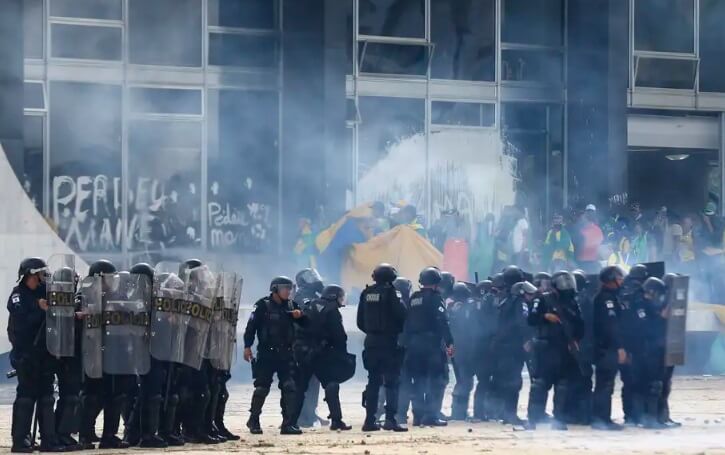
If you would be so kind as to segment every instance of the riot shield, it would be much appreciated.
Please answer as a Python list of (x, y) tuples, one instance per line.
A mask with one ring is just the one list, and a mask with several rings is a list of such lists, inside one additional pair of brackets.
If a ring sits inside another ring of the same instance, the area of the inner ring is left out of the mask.
[(236, 335), (238, 315), (243, 280), (235, 273), (224, 272), (218, 275), (217, 297), (215, 299), (213, 320), (210, 331), (209, 340), (208, 357), (213, 367), (220, 370), (229, 370), (234, 360), (234, 355), (236, 351)]
[(666, 366), (675, 366), (685, 364), (686, 346), (686, 326), (688, 299), (689, 283), (689, 277), (680, 275), (673, 278), (668, 290), (667, 298), (668, 312), (669, 316), (667, 322), (666, 349), (665, 362)]
[(122, 272), (103, 277), (104, 290), (103, 301), (103, 373), (114, 375), (143, 375), (149, 372), (150, 366), (149, 341), (148, 333), (149, 329), (149, 313), (152, 290), (150, 279), (147, 275), (130, 274), (129, 272)]
[(78, 294), (81, 301), (81, 308), (84, 318), (82, 345), (82, 359), (85, 374), (91, 378), (97, 379), (102, 377), (103, 369), (103, 341), (102, 298), (103, 294), (101, 277), (95, 276), (84, 278), (80, 283)]
[(197, 370), (201, 368), (213, 315), (213, 305), (216, 289), (216, 277), (205, 265), (186, 271), (185, 277), (186, 291), (185, 313), (188, 317), (186, 332), (184, 339), (184, 351), (182, 363)]
[(49, 307), (46, 313), (46, 346), (49, 353), (56, 358), (74, 356), (75, 346), (75, 296), (76, 288), (75, 255), (54, 255), (48, 261), (48, 267), (50, 271), (50, 277), (47, 283), (47, 299)]
[(184, 343), (189, 317), (183, 310), (186, 300), (185, 283), (176, 274), (178, 270), (178, 264), (160, 263), (155, 267), (153, 299), (150, 326), (150, 354), (157, 360), (162, 361), (182, 363), (184, 354)]
[(661, 279), (665, 276), (665, 262), (659, 261), (661, 262), (656, 262), (642, 263), (646, 268), (649, 277), (655, 277)]

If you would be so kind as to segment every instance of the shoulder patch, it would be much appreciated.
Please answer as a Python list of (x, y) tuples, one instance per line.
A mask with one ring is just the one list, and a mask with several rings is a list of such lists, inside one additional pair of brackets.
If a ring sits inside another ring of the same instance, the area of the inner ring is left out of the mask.
[(395, 293), (398, 298), (398, 299), (402, 299), (402, 293), (400, 291), (396, 290)]
[(646, 314), (645, 310), (643, 309), (639, 309), (637, 312), (638, 317), (642, 319), (643, 318), (645, 318)]
[(21, 303), (20, 302), (20, 295), (16, 293), (14, 293), (13, 295), (12, 293), (11, 299), (12, 303), (17, 304)]
[(445, 312), (445, 308), (443, 306), (439, 306), (438, 308), (439, 312), (443, 313)]
[(614, 303), (612, 300), (608, 300), (607, 302), (606, 300), (606, 308), (611, 309), (615, 308)]

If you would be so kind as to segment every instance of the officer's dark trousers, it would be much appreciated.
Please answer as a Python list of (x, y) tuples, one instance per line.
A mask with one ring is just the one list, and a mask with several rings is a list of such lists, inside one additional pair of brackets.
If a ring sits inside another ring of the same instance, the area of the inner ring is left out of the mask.
[(104, 413), (104, 420), (102, 438), (109, 438), (115, 436), (119, 430), (121, 414), (130, 388), (135, 382), (135, 377), (123, 375), (105, 375), (101, 378), (95, 379), (86, 376), (82, 387), (83, 395), (82, 400), (81, 437), (89, 438), (95, 434), (95, 421), (102, 409)]
[(674, 372), (674, 367), (670, 366), (665, 368), (665, 372), (663, 382), (663, 387), (662, 396), (660, 400), (659, 409), (659, 422), (667, 422), (671, 420), (670, 414), (669, 403), (669, 397), (671, 393), (672, 387), (672, 380)]
[(297, 411), (296, 398), (296, 386), (295, 379), (297, 374), (292, 348), (258, 348), (258, 355), (253, 364), (254, 389), (250, 411), (251, 416), (258, 418), (261, 413), (266, 398), (269, 393), (275, 373), (278, 380), (278, 386), (281, 392), (281, 399), (280, 404), (282, 409), (283, 425), (290, 425), (295, 424), (294, 419)]
[(491, 407), (492, 398), (493, 388), (493, 376), (495, 364), (493, 357), (493, 353), (489, 347), (484, 349), (481, 355), (477, 356), (476, 361), (476, 374), (478, 381), (474, 395), (474, 408), (473, 413), (475, 419), (486, 420), (493, 417)]
[(80, 357), (66, 357), (59, 359), (56, 363), (58, 366), (57, 372), (58, 382), (58, 401), (55, 412), (56, 424), (56, 432), (60, 435), (64, 435), (68, 436), (79, 432), (80, 428), (80, 396), (83, 373)]
[(611, 410), (612, 396), (614, 391), (616, 375), (619, 370), (617, 352), (616, 350), (611, 349), (609, 350), (603, 350), (598, 353), (595, 363), (595, 387), (592, 400), (592, 418), (596, 421), (604, 422), (606, 423), (611, 421)]
[(528, 419), (535, 424), (542, 421), (545, 415), (545, 409), (549, 391), (554, 386), (554, 418), (562, 422), (566, 422), (566, 413), (567, 401), (571, 384), (579, 374), (579, 368), (575, 360), (568, 351), (567, 346), (543, 340), (535, 340), (534, 345), (534, 354), (535, 358), (528, 407)]
[(55, 421), (53, 411), (54, 400), (53, 389), (54, 378), (52, 364), (52, 359), (48, 358), (42, 359), (26, 359), (20, 362), (13, 362), (17, 375), (18, 384), (16, 390), (16, 396), (13, 406), (12, 427), (11, 431), (13, 442), (22, 442), (30, 433), (33, 419), (33, 413), (36, 406), (41, 439), (50, 443), (55, 440)]
[[(410, 376), (404, 363), (401, 368), (401, 371), (398, 390), (398, 403), (396, 417), (396, 422), (401, 423), (405, 423), (407, 420), (407, 414), (411, 406), (412, 394), (412, 384)], [(376, 419), (379, 420), (385, 409), (385, 398), (384, 387), (381, 386), (378, 403), (378, 410), (376, 414)]]
[(592, 377), (594, 373), (591, 362), (586, 362), (578, 371), (574, 376), (569, 393), (566, 412), (567, 418), (567, 423), (586, 425), (591, 424), (592, 414), (592, 408), (593, 386)]
[(452, 402), (452, 413), (451, 417), (457, 420), (462, 420), (468, 417), (468, 411), (471, 393), (473, 389), (474, 381), (477, 371), (476, 357), (475, 353), (459, 350), (453, 360), (455, 377), (456, 381), (453, 391)]
[(620, 377), (622, 384), (621, 397), (625, 422), (638, 423), (640, 417), (637, 413), (637, 409), (633, 406), (634, 400), (635, 379), (633, 375), (632, 366), (629, 364), (619, 365)]
[(366, 347), (363, 352), (363, 364), (368, 373), (368, 382), (363, 395), (363, 405), (366, 410), (366, 420), (374, 420), (377, 413), (380, 387), (384, 386), (386, 394), (385, 403), (385, 409), (386, 419), (390, 420), (395, 419), (397, 413), (399, 385), (403, 351), (395, 345), (390, 346)]
[(302, 343), (295, 345), (294, 352), (298, 367), (297, 397), (296, 402), (298, 406), (298, 410), (294, 418), (296, 422), (303, 411), (305, 391), (309, 389), (311, 379), (316, 377), (325, 391), (325, 400), (327, 403), (329, 411), (329, 418), (333, 421), (338, 421), (342, 420), (342, 413), (339, 395), (339, 383), (332, 381), (328, 371), (331, 366), (326, 364), (320, 353), (321, 347)]
[(495, 346), (493, 359), (494, 363), (492, 379), (493, 399), (491, 403), (491, 410), (495, 417), (506, 420), (517, 419), (517, 410), (520, 391), (523, 385), (522, 372), (525, 361), (525, 353), (522, 346), (514, 345)]
[(155, 393), (158, 379), (161, 379), (161, 394), (163, 398), (161, 406), (161, 413), (158, 434), (166, 439), (170, 436), (179, 436), (177, 421), (177, 417), (180, 413), (181, 398), (182, 390), (182, 366), (178, 364), (170, 362), (162, 362), (156, 361), (152, 357), (152, 370), (159, 376), (153, 377), (149, 394)]
[(633, 353), (632, 358), (632, 372), (634, 380), (634, 387), (633, 406), (635, 414), (641, 417), (639, 422), (645, 425), (657, 423), (660, 417), (660, 405), (664, 389), (664, 383), (666, 376), (666, 368), (664, 364), (664, 360), (665, 354), (663, 349), (643, 349), (642, 351)]
[(166, 362), (160, 362), (152, 357), (150, 370), (147, 374), (141, 377), (141, 385), (138, 397), (135, 402), (125, 429), (127, 437), (132, 441), (141, 437), (148, 438), (157, 434), (159, 430), (160, 422), (160, 416), (164, 399), (163, 390), (165, 386), (166, 376), (168, 371)]
[(229, 394), (226, 383), (231, 379), (231, 375), (229, 371), (221, 371), (218, 379), (219, 381), (219, 400), (214, 418), (215, 427), (221, 430), (226, 428), (224, 420), (226, 405), (229, 398)]
[(444, 390), (446, 380), (447, 360), (445, 352), (441, 348), (440, 340), (435, 337), (420, 337), (412, 336), (411, 341), (406, 353), (405, 364), (411, 376), (412, 384), (412, 400), (414, 421), (438, 419), (440, 398), (439, 394)]

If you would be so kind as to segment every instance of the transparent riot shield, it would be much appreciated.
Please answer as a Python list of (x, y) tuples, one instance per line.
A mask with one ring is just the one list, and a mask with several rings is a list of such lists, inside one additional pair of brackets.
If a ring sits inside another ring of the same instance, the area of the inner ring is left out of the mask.
[(686, 327), (688, 300), (689, 282), (689, 277), (680, 275), (673, 278), (668, 290), (667, 298), (668, 312), (666, 343), (666, 351), (665, 362), (666, 366), (675, 366), (685, 364), (686, 346)]
[(102, 309), (102, 282), (100, 277), (95, 276), (84, 278), (79, 285), (78, 295), (80, 300), (83, 317), (82, 358), (84, 372), (88, 377), (96, 379), (102, 377), (103, 369), (103, 332)]
[(236, 273), (225, 272), (218, 276), (218, 293), (215, 301), (213, 322), (210, 330), (209, 343), (210, 362), (214, 368), (227, 371), (231, 368), (236, 350), (236, 335), (238, 315), (243, 281)]
[(186, 286), (184, 282), (177, 274), (179, 267), (178, 263), (163, 262), (156, 265), (153, 288), (153, 297), (150, 326), (150, 352), (152, 357), (160, 361), (182, 363), (184, 356), (184, 342), (190, 316), (184, 311), (186, 307)]
[(72, 357), (75, 353), (75, 300), (76, 284), (75, 255), (54, 255), (48, 259), (49, 277), (47, 284), (47, 299), (49, 308), (46, 314), (46, 346), (49, 353), (55, 357)]
[(184, 357), (182, 363), (197, 370), (201, 368), (207, 343), (213, 315), (213, 305), (217, 281), (213, 273), (205, 265), (193, 269), (187, 270), (185, 279), (186, 287), (186, 301), (185, 314), (189, 316), (184, 341)]
[(149, 372), (150, 366), (149, 341), (149, 314), (152, 291), (152, 284), (148, 276), (122, 272), (103, 277), (104, 290), (103, 301), (103, 370), (105, 374), (120, 375), (143, 375)]

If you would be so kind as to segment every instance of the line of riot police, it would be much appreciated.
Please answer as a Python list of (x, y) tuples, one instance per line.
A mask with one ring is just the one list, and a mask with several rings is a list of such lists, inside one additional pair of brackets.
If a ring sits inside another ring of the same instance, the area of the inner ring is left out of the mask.
[[(181, 264), (161, 263), (155, 269), (147, 264), (137, 264), (128, 271), (120, 271), (109, 261), (101, 260), (91, 264), (87, 276), (81, 279), (75, 272), (73, 256), (56, 256), (46, 262), (38, 258), (25, 259), (20, 265), (17, 285), (8, 302), (9, 317), (8, 329), (12, 346), (11, 361), (18, 374), (18, 384), (12, 419), (12, 452), (28, 453), (36, 449), (31, 429), (34, 413), (41, 439), (40, 450), (53, 452), (89, 449), (117, 449), (135, 446), (158, 448), (183, 445), (187, 442), (212, 444), (239, 438), (226, 429), (223, 418), (228, 397), (226, 386), (235, 349), (236, 326), (242, 283), (237, 274), (214, 270), (194, 258)], [(96, 420), (103, 410), (103, 435), (96, 436)], [(59, 400), (54, 410), (53, 385), (57, 378)], [(123, 439), (118, 435), (122, 417), (125, 423)]]

